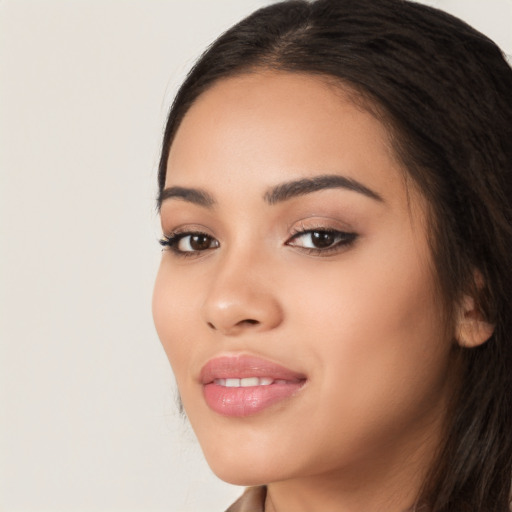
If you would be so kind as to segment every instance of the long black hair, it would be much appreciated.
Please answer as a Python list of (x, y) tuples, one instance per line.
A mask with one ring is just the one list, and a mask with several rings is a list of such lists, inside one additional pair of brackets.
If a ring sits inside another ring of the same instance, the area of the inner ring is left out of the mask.
[(181, 121), (195, 100), (218, 80), (263, 68), (313, 74), (335, 81), (364, 98), (368, 109), (371, 104), (389, 129), (398, 158), (429, 204), (431, 243), (437, 278), (446, 304), (447, 318), (453, 321), (455, 306), (465, 292), (473, 296), (484, 319), (496, 325), (492, 338), (478, 348), (458, 348), (461, 363), (460, 390), (449, 413), (445, 440), (417, 500), (432, 512), (504, 512), (509, 510), (512, 463), (512, 71), (498, 47), (491, 40), (458, 19), (434, 8), (403, 0), (289, 0), (260, 9), (227, 31), (203, 54), (182, 85), (171, 108), (164, 136), (159, 172), (160, 193), (164, 187), (169, 150)]

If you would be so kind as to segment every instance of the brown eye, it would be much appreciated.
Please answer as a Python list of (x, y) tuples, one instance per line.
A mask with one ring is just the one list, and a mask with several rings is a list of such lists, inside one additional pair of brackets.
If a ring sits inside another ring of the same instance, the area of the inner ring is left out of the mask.
[(316, 230), (308, 230), (300, 232), (293, 236), (291, 240), (287, 242), (287, 245), (300, 248), (309, 251), (315, 251), (318, 253), (327, 253), (331, 251), (341, 250), (353, 242), (357, 237), (356, 233), (345, 232), (328, 229), (318, 229)]
[(190, 236), (190, 241), (189, 243), (191, 248), (198, 251), (205, 250), (209, 248), (211, 244), (211, 237), (201, 234), (199, 235), (194, 235)]
[(336, 237), (333, 232), (319, 231), (315, 231), (310, 234), (311, 238), (311, 242), (314, 247), (322, 249), (323, 248), (329, 247), (336, 242)]
[(192, 233), (190, 234), (186, 234), (180, 235), (178, 239), (175, 244), (175, 247), (178, 252), (196, 252), (205, 251), (212, 248), (218, 247), (218, 241), (212, 237), (208, 235), (201, 233)]

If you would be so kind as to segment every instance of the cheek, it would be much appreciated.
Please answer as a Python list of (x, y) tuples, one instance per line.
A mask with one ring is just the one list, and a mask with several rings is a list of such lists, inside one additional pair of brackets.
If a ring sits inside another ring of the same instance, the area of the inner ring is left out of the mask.
[(301, 286), (307, 293), (292, 292), (291, 296), (296, 296), (295, 322), (304, 339), (316, 340), (309, 358), (315, 362), (324, 392), (320, 393), (328, 406), (326, 410), (340, 410), (344, 415), (348, 409), (361, 415), (372, 414), (391, 417), (390, 408), (395, 407), (404, 411), (423, 404), (441, 390), (446, 375), (451, 343), (446, 338), (438, 299), (434, 289), (428, 263), (419, 258), (402, 258), (394, 253), (394, 257), (386, 258), (386, 253), (381, 251), (380, 256), (360, 254), (344, 266), (319, 267), (303, 274), (308, 276)]
[(296, 309), (301, 311), (298, 319), (306, 313), (308, 324), (314, 323), (316, 328), (325, 332), (354, 333), (374, 333), (374, 336), (360, 336), (370, 345), (376, 343), (375, 335), (381, 337), (387, 334), (402, 333), (425, 329), (429, 330), (440, 318), (437, 296), (429, 269), (428, 261), (423, 261), (418, 257), (397, 256), (397, 249), (388, 255), (380, 248), (379, 251), (366, 250), (352, 253), (342, 263), (324, 264), (311, 264), (309, 268), (301, 269), (299, 280), (294, 275), (280, 287), (289, 291), (289, 300), (293, 301)]
[(193, 304), (194, 298), (199, 296), (194, 287), (194, 280), (187, 284), (181, 281), (179, 272), (171, 272), (166, 264), (164, 254), (156, 279), (153, 294), (152, 308), (154, 323), (159, 337), (176, 377), (179, 383), (185, 377), (188, 366), (187, 362), (192, 356), (197, 338), (191, 329), (191, 325), (197, 325), (197, 321), (193, 323), (186, 320), (193, 313), (197, 316), (197, 306)]

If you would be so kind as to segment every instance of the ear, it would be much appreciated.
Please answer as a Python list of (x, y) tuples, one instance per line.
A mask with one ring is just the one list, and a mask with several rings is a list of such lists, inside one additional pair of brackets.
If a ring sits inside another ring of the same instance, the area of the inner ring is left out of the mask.
[(465, 294), (459, 308), (457, 321), (455, 338), (460, 346), (468, 348), (478, 347), (487, 341), (491, 337), (494, 332), (495, 326), (486, 321), (482, 313), (477, 307), (474, 298)]

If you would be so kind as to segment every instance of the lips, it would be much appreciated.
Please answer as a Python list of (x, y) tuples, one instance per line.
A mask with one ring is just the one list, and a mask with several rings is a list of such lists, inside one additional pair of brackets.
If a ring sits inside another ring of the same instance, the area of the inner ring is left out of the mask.
[(304, 375), (267, 360), (251, 356), (242, 356), (221, 357), (210, 360), (201, 370), (200, 378), (206, 403), (214, 411), (224, 416), (241, 417), (256, 414), (273, 405), (295, 395), (303, 385), (306, 379)]

